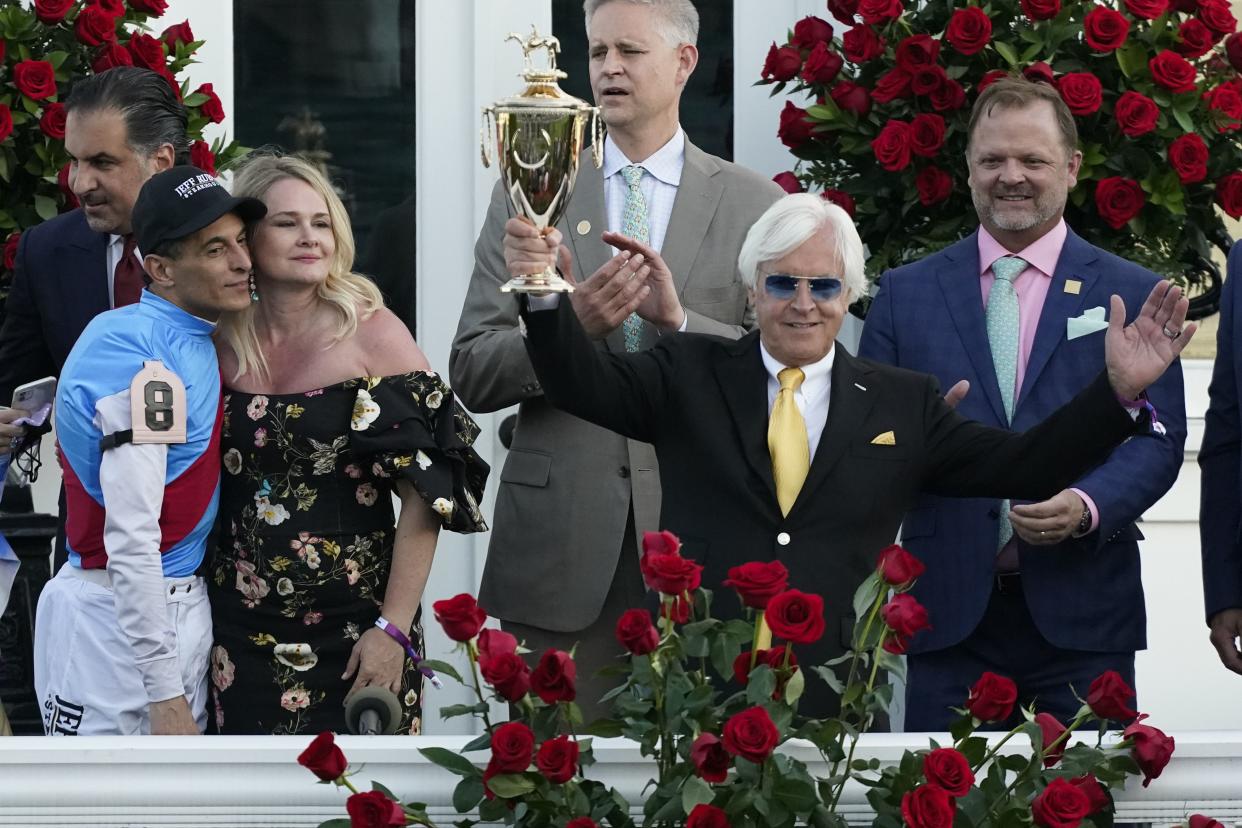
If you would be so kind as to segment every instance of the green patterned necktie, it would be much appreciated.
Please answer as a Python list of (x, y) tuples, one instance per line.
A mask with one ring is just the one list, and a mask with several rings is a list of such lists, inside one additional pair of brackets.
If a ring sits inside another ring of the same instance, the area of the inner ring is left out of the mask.
[[(622, 168), (621, 173), (627, 185), (627, 191), (623, 214), (622, 234), (645, 244), (649, 243), (650, 234), (649, 227), (648, 205), (639, 186), (644, 170), (641, 166), (631, 165)], [(635, 312), (623, 321), (624, 344), (627, 352), (637, 352), (641, 346), (643, 321)]]
[[(1020, 257), (1006, 256), (995, 261), (991, 267), (995, 277), (986, 308), (986, 325), (991, 352), (1007, 422), (1011, 425), (1014, 407), (1019, 341), (1019, 303), (1013, 283), (1029, 264)], [(1000, 505), (998, 542), (997, 549), (1002, 549), (1012, 537), (1013, 531), (1008, 515), (1010, 500), (1003, 500)]]

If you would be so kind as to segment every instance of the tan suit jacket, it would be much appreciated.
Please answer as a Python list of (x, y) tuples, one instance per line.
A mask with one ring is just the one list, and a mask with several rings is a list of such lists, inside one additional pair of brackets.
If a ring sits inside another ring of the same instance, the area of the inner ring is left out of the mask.
[[(619, 559), (631, 503), (637, 535), (659, 528), (660, 478), (652, 446), (623, 437), (552, 408), (544, 398), (521, 337), (517, 298), (498, 289), (508, 278), (502, 253), (503, 225), (513, 212), (498, 184), (475, 249), (475, 266), (450, 358), (450, 380), (461, 401), (474, 412), (491, 412), (519, 403), (517, 428), (500, 479), (491, 540), (480, 592), (480, 605), (499, 619), (564, 632), (582, 630), (597, 620)], [(688, 318), (688, 331), (738, 338), (751, 322), (746, 293), (737, 271), (737, 257), (746, 232), (762, 212), (783, 194), (779, 187), (755, 173), (703, 152), (686, 140), (684, 168), (662, 250)], [(574, 255), (575, 278), (583, 281), (613, 255), (599, 237), (607, 228), (602, 174), (591, 163), (586, 152), (565, 218), (557, 225)], [(620, 328), (595, 347), (616, 352), (625, 350)], [(643, 348), (656, 342), (658, 331), (645, 324)]]

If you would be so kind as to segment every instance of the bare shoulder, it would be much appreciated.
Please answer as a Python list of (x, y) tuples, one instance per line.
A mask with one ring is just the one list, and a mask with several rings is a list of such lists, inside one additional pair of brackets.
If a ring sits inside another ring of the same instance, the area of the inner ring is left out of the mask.
[(403, 322), (387, 308), (380, 308), (365, 319), (360, 320), (356, 340), (362, 352), (368, 375), (383, 376), (430, 370), (430, 364)]

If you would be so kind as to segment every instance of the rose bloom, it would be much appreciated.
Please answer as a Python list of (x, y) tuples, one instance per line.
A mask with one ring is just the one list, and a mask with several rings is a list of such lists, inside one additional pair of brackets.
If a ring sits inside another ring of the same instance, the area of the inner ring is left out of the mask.
[(206, 142), (201, 140), (197, 140), (191, 145), (190, 152), (190, 161), (192, 165), (197, 167), (216, 177), (217, 173), (215, 163), (215, 156)]
[(809, 141), (812, 137), (812, 126), (806, 119), (806, 110), (798, 107), (787, 100), (784, 108), (780, 114), (780, 121), (778, 129), (778, 136), (788, 149), (796, 149)]
[(21, 235), (21, 232), (12, 232), (5, 241), (3, 252), (3, 259), (4, 267), (12, 272), (15, 268), (16, 257)]
[(1230, 83), (1226, 83), (1218, 86), (1209, 91), (1205, 97), (1209, 110), (1221, 113), (1227, 120), (1218, 127), (1218, 132), (1230, 131), (1238, 128), (1242, 117), (1242, 95), (1235, 86)]
[(751, 707), (730, 717), (726, 722), (723, 729), (723, 743), (726, 750), (730, 753), (757, 764), (761, 763), (772, 753), (779, 741), (779, 733), (766, 710), (760, 707)]
[(1132, 741), (1132, 755), (1144, 775), (1143, 787), (1147, 787), (1153, 779), (1158, 778), (1172, 757), (1175, 747), (1175, 740), (1156, 728), (1140, 723), (1146, 717), (1145, 713), (1123, 731), (1123, 738)]
[(901, 810), (905, 825), (909, 828), (952, 828), (956, 809), (955, 802), (946, 791), (932, 784), (926, 784), (904, 794), (901, 801)]
[(1225, 40), (1225, 48), (1229, 63), (1237, 71), (1242, 72), (1242, 34), (1232, 34)]
[(815, 45), (808, 56), (803, 68), (802, 77), (805, 82), (825, 85), (831, 83), (838, 74), (844, 63), (843, 58), (835, 52), (829, 50), (826, 44), (821, 41)]
[(872, 25), (882, 24), (901, 16), (903, 9), (902, 0), (861, 0), (858, 7), (858, 12), (865, 23)]
[(1218, 203), (1227, 214), (1233, 218), (1242, 218), (1242, 173), (1235, 172), (1227, 175), (1218, 181), (1216, 185), (1216, 199)]
[(1145, 202), (1145, 197), (1139, 184), (1135, 180), (1115, 176), (1106, 178), (1098, 182), (1095, 193), (1095, 202), (1100, 215), (1113, 229), (1119, 229), (1141, 212)]
[(1154, 19), (1160, 16), (1166, 12), (1168, 8), (1168, 0), (1124, 0), (1124, 4), (1126, 8), (1133, 16), (1144, 19)]
[(679, 595), (698, 588), (701, 582), (702, 566), (690, 560), (683, 558), (677, 553), (667, 553), (649, 552), (644, 554), (640, 560), (640, 568), (647, 586), (657, 592), (667, 595)]
[(1226, 828), (1223, 824), (1217, 820), (1201, 814), (1192, 814), (1188, 820), (1188, 828)]
[(773, 181), (779, 185), (784, 191), (791, 194), (803, 192), (806, 191), (799, 178), (791, 171), (784, 171), (774, 176)]
[(1101, 83), (1095, 75), (1087, 72), (1067, 73), (1061, 77), (1058, 86), (1059, 93), (1069, 109), (1074, 115), (1083, 116), (1092, 114), (1099, 110), (1102, 102), (1102, 88)]
[(847, 59), (856, 64), (861, 64), (871, 60), (884, 53), (885, 42), (869, 25), (859, 25), (843, 33), (842, 38), (842, 50)]
[(732, 762), (729, 754), (725, 749), (720, 739), (711, 733), (702, 733), (696, 738), (691, 747), (690, 756), (691, 761), (695, 768), (696, 774), (709, 783), (719, 784), (725, 781)]
[(516, 703), (526, 696), (531, 687), (531, 673), (525, 661), (515, 652), (494, 654), (486, 660), (480, 659), (480, 669), (483, 679), (488, 682), (499, 696), (507, 701)]
[(554, 704), (561, 701), (570, 702), (576, 698), (576, 665), (568, 653), (549, 648), (543, 655), (531, 677), (531, 686), (535, 693), (547, 704)]
[[(765, 665), (774, 671), (783, 670), (785, 661), (786, 647), (783, 645), (773, 648), (757, 650), (755, 657), (755, 667)], [(751, 652), (743, 651), (735, 658), (732, 666), (734, 679), (744, 687), (749, 683)], [(789, 655), (790, 668), (787, 676), (797, 670), (798, 664), (796, 655), (790, 648)], [(784, 686), (787, 679), (778, 679), (777, 687), (774, 693), (774, 698), (778, 699), (783, 692)]]
[(833, 27), (829, 22), (816, 16), (807, 16), (797, 22), (794, 26), (790, 43), (800, 49), (812, 50), (818, 43), (830, 43), (833, 37)]
[(323, 781), (333, 781), (341, 777), (347, 769), (347, 760), (340, 748), (334, 743), (334, 733), (325, 730), (314, 738), (308, 747), (298, 756), (297, 761)]
[(1038, 794), (1030, 804), (1034, 823), (1045, 828), (1076, 828), (1089, 813), (1090, 804), (1087, 795), (1064, 777), (1059, 777), (1052, 780), (1045, 789)]
[(1148, 62), (1153, 79), (1157, 83), (1175, 93), (1193, 92), (1195, 88), (1196, 69), (1187, 60), (1171, 50), (1166, 49), (1160, 52)]
[(920, 171), (916, 177), (915, 182), (920, 202), (924, 206), (929, 207), (946, 200), (951, 195), (953, 187), (953, 179), (948, 173), (936, 166), (929, 166)]
[(911, 76), (901, 68), (895, 67), (879, 78), (872, 92), (873, 100), (880, 103), (887, 103), (897, 99), (909, 96), (911, 89)]
[(653, 624), (650, 612), (645, 609), (629, 609), (619, 618), (615, 628), (615, 636), (619, 643), (630, 653), (636, 655), (645, 655), (654, 651), (659, 645), (659, 634)]
[(12, 70), (12, 82), (23, 95), (32, 100), (43, 100), (56, 94), (57, 90), (53, 68), (50, 62), (38, 60), (24, 60), (17, 63)]
[(89, 46), (98, 46), (104, 43), (116, 40), (116, 24), (117, 18), (101, 6), (93, 5), (87, 5), (79, 12), (74, 24), (74, 33), (78, 41)]
[(1219, 36), (1224, 36), (1234, 33), (1237, 27), (1237, 22), (1232, 12), (1229, 0), (1200, 0), (1197, 16), (1205, 25)]
[(893, 596), (881, 610), (881, 616), (887, 626), (896, 633), (903, 636), (912, 636), (921, 631), (931, 628), (925, 608), (911, 595), (903, 593)]
[(1158, 121), (1159, 111), (1154, 101), (1146, 96), (1134, 91), (1127, 91), (1120, 96), (1114, 107), (1114, 116), (1122, 133), (1130, 137), (1138, 137), (1154, 130)]
[(765, 614), (765, 619), (773, 634), (790, 642), (804, 644), (813, 643), (821, 638), (825, 629), (823, 602), (822, 597), (818, 595), (803, 593), (797, 590), (788, 590), (770, 599)]
[(1045, 767), (1052, 767), (1060, 761), (1064, 753), (1067, 740), (1061, 740), (1055, 747), (1051, 747), (1067, 730), (1065, 726), (1051, 714), (1045, 712), (1035, 715), (1035, 723), (1039, 725), (1042, 736), (1043, 763)]
[(134, 10), (158, 17), (165, 13), (168, 5), (167, 0), (129, 0), (131, 6)]
[(508, 654), (516, 654), (518, 643), (516, 637), (502, 630), (490, 628), (485, 628), (478, 633), (477, 640), (478, 659), (481, 665), (492, 658)]
[(956, 797), (961, 797), (967, 794), (975, 782), (975, 776), (970, 767), (970, 763), (961, 752), (953, 748), (938, 748), (931, 751), (924, 757), (923, 768), (924, 775), (928, 782), (940, 788), (950, 795)]
[(529, 726), (521, 722), (508, 722), (495, 728), (491, 740), (492, 757), (491, 761), (497, 773), (522, 773), (530, 766), (534, 750), (534, 735)]
[(1042, 82), (1050, 84), (1055, 84), (1055, 76), (1052, 69), (1046, 62), (1041, 61), (1030, 65), (1023, 70), (1022, 75), (1029, 80), (1036, 82)]
[(589, 817), (578, 817), (567, 822), (566, 828), (599, 828), (598, 824)]
[(1084, 16), (1083, 24), (1085, 39), (1089, 46), (1096, 51), (1105, 52), (1113, 51), (1123, 45), (1128, 37), (1130, 26), (1129, 20), (1119, 12), (1102, 6), (1097, 6)]
[(866, 88), (850, 81), (840, 81), (830, 89), (830, 96), (836, 105), (842, 110), (860, 116), (864, 116), (871, 110), (871, 98)]
[(922, 575), (926, 568), (924, 564), (900, 545), (894, 544), (883, 549), (877, 558), (877, 569), (882, 580), (891, 586), (904, 587)]
[(149, 35), (139, 33), (131, 36), (127, 47), (133, 58), (134, 65), (159, 71), (165, 68), (165, 56), (163, 42)]
[(1175, 48), (1183, 56), (1189, 59), (1198, 58), (1211, 51), (1216, 40), (1216, 36), (1207, 26), (1197, 19), (1191, 19), (1181, 23), (1178, 30), (1178, 42)]
[(976, 85), (977, 92), (981, 92), (994, 82), (1002, 78), (1007, 77), (1009, 73), (1007, 71), (998, 69), (986, 72)]
[(1003, 721), (1009, 718), (1017, 699), (1016, 685), (1011, 679), (991, 672), (985, 671), (971, 689), (966, 704), (967, 709), (973, 717), (984, 722)]
[(47, 136), (57, 140), (63, 140), (65, 136), (65, 129), (66, 113), (63, 103), (49, 103), (45, 107), (39, 122), (41, 131)]
[(828, 189), (821, 192), (821, 198), (838, 205), (849, 215), (851, 219), (854, 217), (856, 208), (855, 201), (851, 195), (838, 189)]
[(407, 824), (403, 809), (399, 804), (393, 801), (380, 791), (374, 790), (353, 794), (347, 799), (346, 806), (352, 828), (389, 828), (393, 826), (403, 826)]
[(788, 81), (797, 76), (802, 64), (802, 57), (797, 50), (789, 47), (779, 47), (773, 42), (766, 57), (762, 72), (763, 79), (771, 78), (777, 81)]
[(180, 23), (167, 27), (160, 35), (160, 40), (162, 40), (168, 48), (170, 53), (174, 53), (177, 45), (182, 44), (187, 45), (195, 40), (192, 30), (187, 20)]
[(928, 96), (934, 110), (941, 112), (950, 111), (960, 109), (965, 103), (965, 90), (959, 82), (950, 78), (946, 78), (939, 88)]
[(730, 824), (726, 813), (718, 807), (708, 804), (700, 803), (691, 810), (686, 822), (686, 828), (730, 828)]
[(133, 59), (128, 50), (115, 43), (109, 43), (102, 46), (92, 63), (92, 70), (97, 74), (117, 66), (133, 66)]
[(772, 561), (753, 561), (729, 569), (728, 578), (723, 582), (724, 586), (733, 588), (739, 595), (744, 606), (759, 609), (765, 609), (772, 598), (786, 589), (788, 585), (789, 572), (783, 563), (778, 560)]
[(475, 598), (467, 593), (462, 593), (450, 599), (433, 602), (433, 612), (436, 619), (442, 626), (447, 636), (454, 641), (463, 642), (469, 641), (477, 635), (485, 622), (488, 614), (477, 605)]
[(214, 123), (220, 123), (225, 119), (225, 115), (222, 103), (216, 94), (211, 83), (204, 83), (192, 93), (206, 95), (209, 99), (199, 106), (201, 114)]
[(655, 532), (645, 531), (642, 540), (642, 554), (652, 553), (659, 554), (679, 554), (681, 546), (680, 541), (676, 535), (666, 530)]
[(827, 5), (828, 9), (837, 20), (848, 25), (853, 25), (855, 16), (857, 12), (859, 4), (859, 0), (828, 0)]
[(945, 70), (937, 65), (916, 68), (911, 74), (911, 90), (917, 95), (931, 95), (941, 88), (948, 80)]
[(904, 38), (898, 45), (895, 51), (895, 60), (898, 66), (912, 73), (918, 68), (935, 65), (940, 51), (940, 43), (927, 34), (918, 34)]
[(1095, 716), (1105, 720), (1129, 721), (1137, 717), (1138, 712), (1129, 706), (1128, 700), (1135, 697), (1134, 691), (1116, 671), (1109, 669), (1091, 682), (1086, 699), (1087, 703)]
[(915, 116), (910, 125), (910, 142), (911, 152), (922, 157), (934, 157), (943, 146), (945, 133), (945, 122), (941, 115), (922, 113)]
[(545, 741), (539, 748), (535, 760), (536, 767), (544, 777), (554, 784), (562, 784), (569, 781), (575, 775), (579, 754), (579, 744), (565, 734)]
[(1088, 802), (1088, 814), (1093, 814), (1101, 811), (1110, 805), (1110, 799), (1104, 788), (1095, 776), (1089, 773), (1085, 775), (1070, 779), (1071, 783), (1086, 795)]
[(876, 159), (884, 169), (895, 172), (903, 170), (909, 165), (911, 158), (911, 144), (910, 125), (902, 120), (890, 119), (871, 143)]
[(1020, 5), (1024, 14), (1032, 21), (1048, 20), (1057, 16), (1061, 8), (1060, 0), (1020, 0)]
[(34, 0), (34, 7), (36, 16), (40, 22), (49, 25), (54, 25), (60, 22), (74, 3), (74, 0)]
[(955, 10), (950, 19), (945, 31), (945, 38), (954, 49), (963, 55), (974, 55), (986, 47), (992, 36), (992, 22), (983, 10), (975, 6)]

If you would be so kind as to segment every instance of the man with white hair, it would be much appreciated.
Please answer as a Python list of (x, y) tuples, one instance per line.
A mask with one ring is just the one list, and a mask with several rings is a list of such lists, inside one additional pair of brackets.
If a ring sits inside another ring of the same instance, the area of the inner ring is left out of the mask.
[[(1149, 421), (1140, 411), (1143, 392), (1178, 355), (1195, 328), (1185, 322), (1187, 303), (1177, 288), (1161, 282), (1128, 328), (1120, 298), (1113, 296), (1106, 370), (1075, 400), (1023, 435), (983, 426), (959, 415), (943, 400), (935, 378), (855, 358), (834, 343), (849, 302), (864, 287), (861, 240), (844, 210), (809, 194), (788, 195), (767, 210), (746, 235), (738, 265), (757, 314), (758, 330), (736, 341), (701, 335), (668, 336), (649, 351), (621, 356), (594, 350), (570, 305), (556, 297), (529, 298), (523, 312), (531, 361), (551, 404), (623, 435), (652, 443), (660, 460), (663, 493), (662, 524), (682, 539), (684, 555), (704, 564), (703, 584), (719, 591), (729, 568), (751, 560), (780, 559), (790, 570), (790, 586), (824, 597), (827, 632), (818, 643), (797, 648), (801, 664), (822, 664), (846, 649), (854, 623), (851, 597), (858, 584), (875, 566), (877, 553), (893, 540), (903, 514), (920, 491), (955, 496), (1048, 497)], [(837, 702), (827, 686), (810, 679), (801, 709), (815, 716), (833, 712)], [(652, 289), (643, 264), (621, 268), (644, 296)], [(730, 601), (717, 600), (716, 613), (729, 613)], [(511, 235), (507, 248), (522, 246)]]
[[(690, 0), (588, 0), (584, 3), (592, 91), (608, 129), (602, 170), (596, 170), (584, 153), (576, 186), (559, 231), (572, 247), (577, 268), (564, 275), (577, 286), (569, 298), (595, 348), (621, 354), (650, 348), (665, 333), (683, 330), (737, 338), (752, 320), (734, 264), (745, 231), (782, 193), (773, 182), (694, 147), (679, 125), (679, 97), (697, 63), (698, 14)], [(517, 305), (498, 289), (509, 277), (500, 239), (513, 210), (498, 185), (476, 247), (475, 267), (450, 358), (450, 378), (461, 400), (474, 412), (493, 412), (518, 404), (517, 424), (501, 476), (479, 603), (532, 650), (579, 648), (579, 702), (588, 718), (604, 710), (595, 703), (616, 681), (593, 677), (618, 652), (613, 630), (617, 614), (644, 598), (638, 560), (641, 533), (659, 528), (659, 473), (651, 446), (609, 432), (554, 409), (547, 402), (522, 344)], [(540, 262), (557, 248), (530, 225), (515, 228)], [(651, 266), (650, 290), (641, 297), (627, 279), (626, 262)]]

